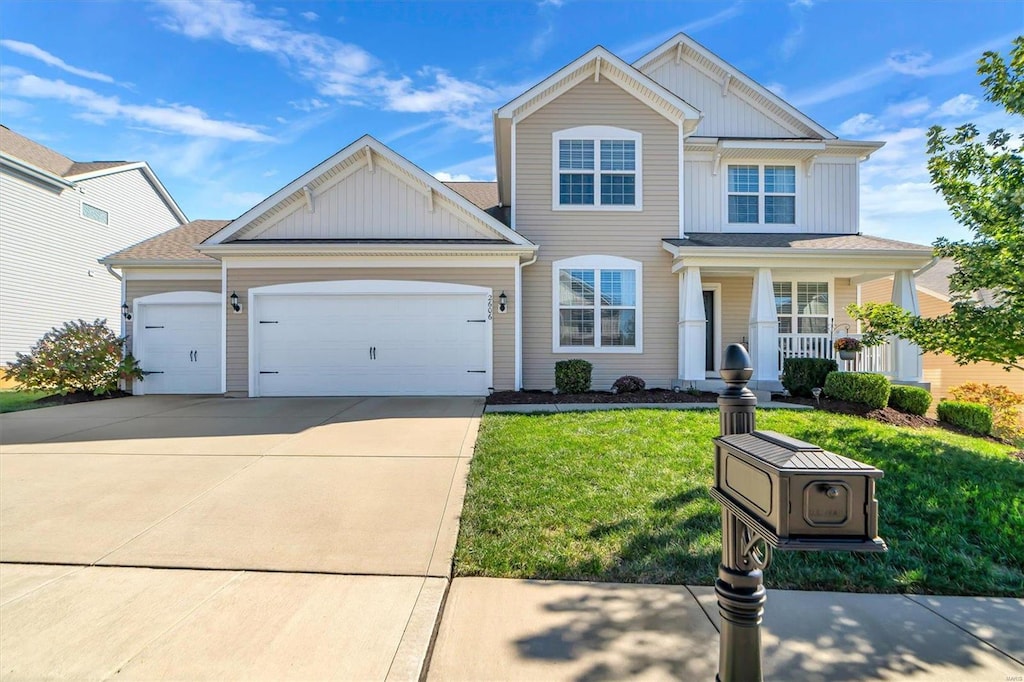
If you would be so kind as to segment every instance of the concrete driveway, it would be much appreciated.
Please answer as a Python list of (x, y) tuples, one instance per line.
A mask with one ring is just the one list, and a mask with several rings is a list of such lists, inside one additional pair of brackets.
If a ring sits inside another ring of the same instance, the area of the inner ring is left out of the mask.
[(448, 398), (355, 398), (235, 399), (151, 396), (98, 402), (0, 416), (0, 661), (3, 677), (272, 678), (417, 679), (449, 579), (467, 473), (483, 400)]

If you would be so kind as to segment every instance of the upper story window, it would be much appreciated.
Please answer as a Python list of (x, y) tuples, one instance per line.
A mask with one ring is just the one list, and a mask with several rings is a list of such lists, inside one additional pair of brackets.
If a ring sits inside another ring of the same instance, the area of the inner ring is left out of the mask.
[(642, 206), (642, 134), (619, 128), (601, 126), (584, 126), (553, 133), (553, 210), (640, 210)]
[(642, 265), (639, 261), (609, 256), (583, 256), (557, 261), (553, 265), (553, 352), (586, 352), (639, 353), (642, 349)]
[(83, 202), (81, 205), (81, 213), (83, 217), (96, 221), (105, 225), (109, 225), (109, 216), (108, 212), (99, 208)]
[(727, 181), (727, 200), (728, 222), (732, 224), (751, 224), (755, 225), (772, 224), (794, 225), (796, 221), (796, 167), (788, 165), (773, 165), (743, 164), (728, 166)]

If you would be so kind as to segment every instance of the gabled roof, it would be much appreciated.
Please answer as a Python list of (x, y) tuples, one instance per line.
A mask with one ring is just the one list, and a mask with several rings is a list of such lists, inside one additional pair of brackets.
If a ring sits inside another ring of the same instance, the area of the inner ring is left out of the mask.
[(34, 178), (59, 188), (73, 186), (75, 182), (132, 170), (140, 170), (145, 176), (178, 220), (183, 223), (188, 221), (187, 217), (146, 162), (142, 161), (101, 161), (77, 162), (0, 124), (0, 162)]
[(495, 114), (496, 118), (513, 118), (519, 121), (587, 78), (608, 78), (659, 113), (673, 121), (684, 120), (684, 131), (688, 134), (694, 130), (701, 117), (701, 112), (667, 89), (601, 46), (597, 46), (506, 104), (498, 109)]
[(371, 136), (366, 134), (279, 190), (207, 239), (202, 246), (237, 244), (240, 236), (259, 230), (259, 226), (301, 202), (306, 202), (320, 183), (330, 176), (333, 181), (364, 166), (382, 162), (402, 180), (428, 194), (432, 202), (434, 194), (444, 200), (468, 220), (480, 227), (482, 232), (514, 245), (534, 249), (535, 245), (523, 236), (510, 229), (500, 221), (460, 194)]
[(684, 33), (679, 33), (634, 62), (633, 66), (644, 73), (667, 58), (681, 59), (689, 51), (698, 55), (712, 64), (731, 78), (759, 97), (765, 100), (775, 109), (825, 139), (836, 139), (835, 135), (799, 110)]
[(100, 259), (101, 264), (119, 265), (132, 264), (140, 265), (171, 264), (177, 265), (192, 264), (206, 264), (219, 266), (219, 261), (196, 250), (195, 246), (231, 222), (227, 220), (197, 220), (174, 228)]
[(666, 243), (688, 250), (697, 248), (714, 249), (778, 249), (811, 250), (815, 251), (832, 249), (876, 252), (881, 251), (909, 251), (930, 256), (933, 247), (861, 234), (792, 233), (754, 233), (692, 232), (683, 239), (664, 239)]

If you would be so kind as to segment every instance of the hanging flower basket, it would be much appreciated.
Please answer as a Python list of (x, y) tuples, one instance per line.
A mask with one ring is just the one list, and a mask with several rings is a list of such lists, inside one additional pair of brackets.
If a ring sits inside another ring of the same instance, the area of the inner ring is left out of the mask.
[(863, 344), (860, 340), (850, 337), (842, 337), (835, 340), (833, 344), (834, 349), (838, 351), (840, 359), (848, 361), (855, 359), (858, 352), (863, 348)]

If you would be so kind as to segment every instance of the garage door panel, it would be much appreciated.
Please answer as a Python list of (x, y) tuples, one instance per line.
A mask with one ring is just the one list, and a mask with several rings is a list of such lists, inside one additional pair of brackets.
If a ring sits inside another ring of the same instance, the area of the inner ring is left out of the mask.
[(220, 304), (196, 304), (151, 303), (140, 305), (139, 319), (136, 325), (138, 356), (139, 363), (145, 374), (138, 391), (148, 394), (204, 393), (221, 393)]

